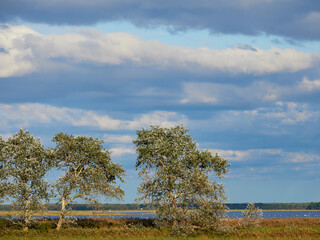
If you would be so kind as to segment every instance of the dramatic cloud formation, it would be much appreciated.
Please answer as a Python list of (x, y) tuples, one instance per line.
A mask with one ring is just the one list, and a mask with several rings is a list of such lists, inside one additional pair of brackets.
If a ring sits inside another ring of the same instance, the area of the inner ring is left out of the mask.
[(105, 34), (99, 31), (85, 30), (78, 33), (59, 35), (42, 35), (27, 27), (23, 26), (18, 26), (6, 25), (0, 29), (0, 45), (3, 50), (0, 54), (0, 77), (19, 76), (34, 71), (42, 71), (54, 66), (58, 69), (59, 63), (54, 60), (63, 58), (70, 63), (89, 63), (109, 65), (113, 65), (132, 64), (136, 66), (153, 66), (159, 68), (176, 68), (185, 69), (189, 71), (216, 71), (237, 73), (260, 74), (279, 72), (294, 72), (310, 68), (320, 60), (320, 53), (312, 54), (297, 51), (293, 49), (287, 49), (283, 50), (276, 48), (272, 48), (268, 50), (264, 50), (256, 48), (250, 48), (236, 47), (223, 50), (219, 50), (204, 48), (193, 49), (184, 47), (168, 45), (157, 41), (145, 41), (136, 36), (125, 33), (115, 33)]
[(28, 21), (52, 24), (86, 25), (109, 21), (129, 21), (139, 26), (149, 27), (164, 26), (173, 31), (191, 29), (207, 29), (213, 33), (242, 34), (255, 35), (263, 33), (283, 36), (295, 39), (299, 39), (320, 40), (320, 6), (318, 0), (309, 0), (305, 1), (295, 0), (231, 0), (227, 1), (221, 0), (201, 0), (195, 1), (189, 0), (163, 1), (159, 0), (147, 1), (142, 0), (120, 1), (82, 0), (78, 1), (70, 0), (55, 0), (51, 1), (31, 0), (2, 0), (0, 3), (0, 21), (7, 21), (15, 19), (22, 19)]

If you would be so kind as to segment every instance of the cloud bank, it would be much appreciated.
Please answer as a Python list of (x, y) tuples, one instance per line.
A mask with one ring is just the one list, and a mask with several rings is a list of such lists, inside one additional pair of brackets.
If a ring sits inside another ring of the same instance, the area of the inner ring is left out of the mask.
[(88, 63), (98, 65), (114, 66), (123, 65), (132, 65), (136, 67), (154, 67), (160, 69), (180, 69), (195, 72), (223, 72), (253, 74), (262, 74), (282, 72), (295, 72), (311, 68), (320, 61), (320, 53), (307, 53), (291, 49), (280, 49), (273, 47), (267, 50), (252, 47), (246, 48), (237, 46), (223, 50), (219, 49), (199, 48), (195, 49), (165, 44), (159, 41), (144, 40), (134, 35), (126, 33), (103, 33), (99, 31), (84, 29), (78, 32), (60, 35), (55, 34), (43, 35), (26, 26), (2, 25), (0, 29), (0, 49), (0, 77), (21, 76), (28, 73), (53, 69), (57, 69), (66, 64)]
[(107, 1), (95, 0), (55, 0), (51, 1), (31, 0), (2, 0), (0, 3), (0, 21), (12, 21), (17, 19), (21, 19), (27, 21), (45, 23), (49, 24), (84, 25), (95, 24), (99, 22), (122, 21), (128, 21), (138, 26), (149, 27), (153, 27), (162, 26), (166, 27), (171, 31), (180, 31), (190, 29), (206, 29), (213, 33), (257, 35), (262, 33), (282, 36), (294, 39), (316, 40), (320, 40), (320, 6), (318, 0), (306, 0), (308, 1), (294, 0), (202, 0), (195, 1), (189, 0), (163, 1), (159, 0), (148, 1), (142, 0), (126, 0), (122, 1), (112, 0)]
[(241, 86), (233, 84), (225, 84), (202, 82), (190, 82), (184, 84), (184, 98), (179, 101), (183, 104), (194, 103), (200, 103), (218, 106), (240, 107), (244, 106), (257, 107), (280, 101), (289, 101), (293, 99), (297, 102), (312, 102), (316, 103), (319, 101), (320, 91), (320, 80), (316, 79), (312, 80), (305, 77), (300, 81), (293, 81), (286, 85), (282, 85), (269, 81), (255, 81), (249, 85), (245, 86)]
[(311, 153), (297, 152), (287, 152), (280, 149), (260, 149), (238, 150), (231, 150), (213, 149), (209, 149), (213, 153), (217, 153), (221, 156), (227, 159), (231, 162), (254, 162), (252, 163), (265, 162), (267, 158), (270, 162), (283, 163), (287, 162), (288, 163), (307, 163), (314, 162), (320, 164), (320, 155), (315, 154)]
[[(163, 127), (171, 127), (188, 122), (185, 116), (174, 112), (159, 111), (155, 111), (148, 113), (134, 116), (132, 120), (115, 119), (105, 114), (100, 114), (93, 111), (87, 111), (80, 109), (75, 109), (64, 107), (58, 107), (46, 104), (30, 103), (26, 103), (24, 104), (0, 104), (0, 130), (6, 130), (12, 128), (27, 128), (32, 126), (47, 125), (64, 124), (77, 127), (87, 127), (100, 130), (135, 130), (142, 127), (148, 127), (151, 125), (159, 125)], [(110, 140), (110, 136), (105, 138)], [(121, 138), (119, 140), (123, 141), (125, 139)], [(113, 137), (113, 141), (117, 138)]]

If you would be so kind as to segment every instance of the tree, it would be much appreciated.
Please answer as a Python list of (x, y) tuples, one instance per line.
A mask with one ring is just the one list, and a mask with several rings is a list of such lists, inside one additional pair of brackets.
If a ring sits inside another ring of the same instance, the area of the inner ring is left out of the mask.
[(57, 133), (53, 139), (56, 144), (55, 151), (58, 169), (64, 172), (63, 176), (58, 179), (55, 185), (61, 206), (61, 212), (57, 226), (57, 230), (60, 230), (65, 216), (68, 211), (68, 205), (74, 200), (79, 198), (96, 204), (98, 197), (103, 196), (107, 198), (113, 198), (122, 199), (124, 192), (117, 186), (115, 186), (117, 179), (123, 182), (123, 178), (125, 170), (118, 164), (111, 162), (110, 153), (102, 147), (103, 141), (89, 137), (81, 136), (75, 137), (72, 135), (61, 133)]
[(143, 179), (138, 191), (141, 196), (139, 199), (156, 207), (157, 218), (156, 223), (160, 226), (167, 226), (172, 228), (174, 232), (188, 231), (192, 224), (207, 230), (209, 223), (202, 220), (204, 216), (216, 220), (211, 223), (210, 227), (212, 227), (225, 208), (223, 204), (226, 199), (224, 193), (223, 185), (217, 183), (213, 178), (214, 176), (221, 178), (228, 172), (227, 168), (229, 165), (226, 160), (217, 155), (213, 156), (209, 150), (202, 151), (198, 150), (196, 144), (183, 126), (178, 126), (170, 128), (162, 128), (158, 126), (151, 126), (150, 130), (144, 129), (137, 131), (137, 139), (133, 141), (136, 147), (138, 155), (136, 163), (136, 168), (140, 170), (138, 175)]
[(307, 207), (306, 208), (306, 209), (311, 210), (319, 210), (320, 208), (320, 202), (312, 202), (310, 203), (309, 203)]
[(11, 199), (13, 207), (21, 212), (22, 223), (26, 232), (32, 216), (37, 211), (44, 209), (44, 202), (49, 201), (50, 196), (49, 191), (49, 184), (44, 180), (45, 176), (52, 166), (50, 154), (43, 146), (39, 139), (35, 139), (28, 131), (24, 132), (21, 128), (20, 131), (7, 140), (1, 142), (1, 163), (2, 189), (5, 195)]

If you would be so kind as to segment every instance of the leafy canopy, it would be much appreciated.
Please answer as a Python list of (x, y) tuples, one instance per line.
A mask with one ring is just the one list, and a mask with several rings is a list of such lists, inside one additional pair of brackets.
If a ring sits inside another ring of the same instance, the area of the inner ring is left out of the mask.
[(13, 201), (13, 205), (17, 210), (21, 210), (26, 225), (28, 223), (33, 213), (44, 207), (43, 201), (49, 201), (50, 196), (49, 191), (49, 184), (44, 179), (46, 174), (52, 167), (52, 156), (43, 146), (39, 139), (35, 139), (28, 131), (24, 132), (21, 128), (20, 131), (12, 136), (6, 141), (1, 140), (0, 143), (1, 156), (0, 163), (1, 168), (0, 172), (0, 176), (2, 179), (2, 192)]
[[(203, 151), (198, 150), (196, 143), (188, 133), (188, 130), (182, 126), (178, 126), (171, 128), (164, 128), (152, 125), (150, 129), (137, 130), (137, 139), (133, 141), (136, 147), (138, 155), (136, 163), (136, 168), (140, 170), (138, 175), (143, 179), (138, 190), (141, 196), (139, 199), (145, 202), (156, 206), (158, 218), (158, 223), (175, 228), (187, 227), (194, 220), (199, 220), (199, 213), (207, 214), (207, 208), (218, 210), (211, 213), (212, 217), (218, 217), (217, 211), (220, 211), (224, 207), (220, 203), (226, 200), (223, 186), (215, 181), (214, 177), (222, 178), (228, 171), (227, 167), (229, 166), (226, 160), (217, 155), (213, 156), (211, 152), (207, 150)], [(198, 213), (193, 217), (186, 217), (191, 215), (187, 210), (194, 209), (193, 213)]]
[(71, 203), (75, 198), (81, 198), (90, 201), (94, 201), (95, 197), (102, 196), (109, 198), (114, 198), (121, 199), (124, 193), (119, 187), (115, 186), (117, 180), (123, 181), (123, 178), (125, 170), (118, 164), (111, 162), (110, 152), (103, 148), (103, 141), (90, 137), (80, 136), (75, 137), (75, 136), (62, 133), (57, 133), (53, 139), (56, 144), (55, 151), (57, 162), (57, 167), (65, 174), (59, 178), (55, 186), (58, 192), (59, 196), (65, 200), (67, 204)]

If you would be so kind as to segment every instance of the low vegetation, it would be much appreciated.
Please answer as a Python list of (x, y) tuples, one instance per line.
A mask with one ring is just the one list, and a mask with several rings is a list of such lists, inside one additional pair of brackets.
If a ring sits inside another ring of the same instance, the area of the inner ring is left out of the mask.
[[(28, 232), (21, 231), (22, 227), (9, 220), (0, 219), (0, 239), (93, 239), (119, 239), (123, 238), (130, 239), (164, 239), (171, 238), (171, 234), (169, 230), (164, 228), (160, 229), (155, 226), (152, 220), (146, 219), (113, 219), (93, 218), (91, 219), (80, 219), (76, 220), (72, 223), (65, 223), (60, 231), (55, 230), (57, 220), (38, 220), (33, 222)], [(231, 219), (225, 220), (224, 225), (230, 230), (222, 235), (214, 231), (204, 232), (199, 229), (193, 229), (190, 238), (209, 239), (301, 239), (320, 239), (320, 218), (286, 218), (284, 219), (260, 219), (259, 226), (254, 226), (248, 227), (242, 225), (242, 219)]]

